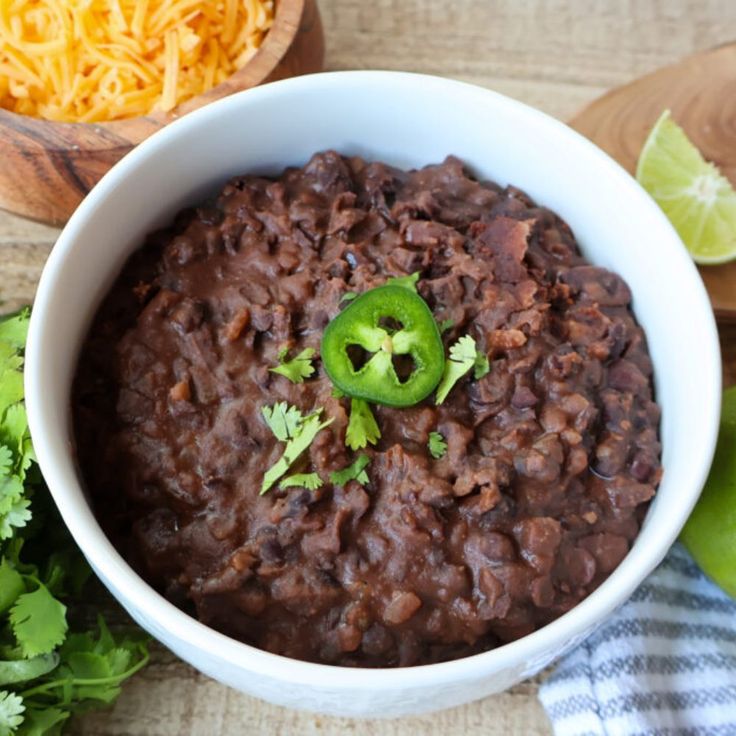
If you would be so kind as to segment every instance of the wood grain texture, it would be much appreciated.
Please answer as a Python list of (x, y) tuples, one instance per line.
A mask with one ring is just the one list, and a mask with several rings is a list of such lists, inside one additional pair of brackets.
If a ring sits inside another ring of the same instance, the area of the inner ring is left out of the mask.
[(251, 61), (220, 85), (182, 104), (168, 113), (156, 112), (147, 116), (97, 124), (48, 122), (0, 110), (0, 208), (45, 222), (60, 224), (65, 222), (87, 193), (109, 168), (140, 142), (171, 121), (203, 105), (238, 91), (286, 77), (318, 71), (322, 68), (324, 55), (324, 38), (316, 0), (281, 0), (277, 2), (274, 22), (261, 47)]
[[(605, 94), (575, 115), (569, 124), (601, 147), (633, 173), (646, 136), (664, 109), (670, 108), (674, 120), (679, 123), (708, 160), (715, 162), (736, 186), (736, 43), (732, 43), (690, 56), (675, 64), (664, 67)], [(736, 320), (736, 262), (717, 266), (702, 266), (700, 270), (717, 314), (724, 319)]]
[(319, 0), (327, 42), (327, 69), (373, 68), (394, 69), (437, 74), (480, 84), (521, 100), (564, 120), (606, 91), (685, 56), (733, 40), (736, 23), (736, 4), (730, 0), (513, 0), (442, 2), (438, 0), (378, 0), (368, 3), (357, 0)]
[[(449, 3), (443, 0), (319, 0), (327, 41), (327, 69), (386, 68), (435, 73), (477, 83), (510, 95), (565, 119), (609, 89), (695, 52), (732, 40), (736, 23), (736, 2), (724, 0), (503, 0)], [(113, 709), (77, 720), (70, 732), (82, 736), (231, 736), (239, 735), (308, 736), (461, 736), (548, 736), (552, 729), (535, 696), (539, 680), (528, 681), (507, 692), (464, 707), (422, 718), (383, 722), (326, 718), (289, 711), (254, 700), (211, 682), (157, 646), (153, 663), (130, 683)], [(31, 299), (42, 262), (55, 236), (55, 230), (0, 213), (0, 299), (14, 305)], [(721, 327), (725, 381), (736, 384), (736, 326)]]

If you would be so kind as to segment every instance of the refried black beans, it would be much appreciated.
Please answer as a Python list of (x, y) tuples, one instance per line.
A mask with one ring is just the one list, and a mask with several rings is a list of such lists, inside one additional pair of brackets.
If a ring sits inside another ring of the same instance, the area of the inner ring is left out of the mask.
[[(658, 408), (653, 399), (652, 368), (644, 335), (630, 309), (631, 292), (620, 276), (585, 262), (568, 225), (519, 190), (473, 179), (456, 158), (413, 172), (326, 152), (276, 178), (235, 177), (212, 202), (180, 214), (172, 228), (153, 234), (130, 259), (94, 321), (80, 358), (73, 394), (74, 423), (80, 466), (100, 519), (113, 541), (140, 574), (175, 603), (219, 631), (263, 649), (299, 659), (348, 666), (408, 666), (460, 658), (524, 636), (571, 609), (601, 583), (625, 557), (661, 476)], [(261, 416), (261, 408), (283, 400), (307, 413), (320, 406), (333, 423), (319, 434), (291, 471), (317, 471), (324, 480), (357, 457), (344, 445), (350, 400), (336, 397), (318, 359), (315, 376), (298, 385), (271, 371), (282, 348), (319, 350), (323, 329), (346, 305), (340, 298), (419, 271), (418, 289), (439, 322), (453, 320), (443, 337), (446, 348), (467, 333), (491, 359), (491, 372), (476, 381), (471, 372), (457, 383), (443, 404), (435, 406), (433, 396), (408, 409), (373, 407), (383, 438), (367, 452), (369, 483), (259, 492), (265, 472), (284, 450)], [(449, 449), (437, 460), (427, 450), (428, 434), (441, 432)]]

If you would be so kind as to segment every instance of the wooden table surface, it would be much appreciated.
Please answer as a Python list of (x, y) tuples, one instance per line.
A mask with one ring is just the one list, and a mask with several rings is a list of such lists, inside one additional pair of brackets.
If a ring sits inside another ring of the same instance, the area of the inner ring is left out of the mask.
[[(326, 32), (328, 69), (383, 68), (433, 73), (472, 82), (505, 93), (564, 119), (611, 87), (692, 53), (733, 39), (736, 34), (736, 3), (729, 0), (520, 0), (319, 0)], [(536, 698), (537, 680), (528, 681), (507, 692), (464, 707), (429, 716), (378, 723), (303, 714), (262, 703), (216, 683), (192, 670), (163, 649), (155, 648), (152, 664), (129, 684), (113, 710), (77, 720), (71, 732), (91, 736), (227, 736), (238, 734), (357, 736), (380, 733), (384, 736), (475, 735), (487, 736), (517, 734), (536, 736), (551, 733), (550, 725)], [(31, 301), (39, 275), (57, 231), (0, 213), (0, 301), (9, 307)], [(736, 326), (721, 326), (726, 383), (736, 382)]]

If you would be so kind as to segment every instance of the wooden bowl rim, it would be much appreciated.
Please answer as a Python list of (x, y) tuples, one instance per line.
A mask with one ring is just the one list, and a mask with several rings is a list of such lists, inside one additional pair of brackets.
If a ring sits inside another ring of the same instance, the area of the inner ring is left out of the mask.
[[(16, 113), (0, 107), (0, 140), (2, 140), (2, 127), (25, 131), (32, 137), (47, 135), (50, 128), (65, 132), (63, 138), (71, 138), (77, 131), (86, 133), (87, 143), (83, 149), (87, 151), (103, 148), (107, 150), (129, 149), (131, 136), (142, 139), (158, 128), (162, 127), (185, 114), (232, 94), (258, 85), (270, 75), (288, 52), (298, 32), (307, 0), (275, 0), (275, 13), (273, 23), (253, 58), (224, 81), (207, 91), (184, 102), (169, 112), (156, 111), (147, 115), (115, 120), (90, 123), (82, 122), (52, 121)], [(147, 123), (145, 135), (134, 134), (142, 122)], [(98, 134), (98, 146), (89, 136), (90, 131)], [(58, 149), (69, 149), (72, 145), (61, 145)]]

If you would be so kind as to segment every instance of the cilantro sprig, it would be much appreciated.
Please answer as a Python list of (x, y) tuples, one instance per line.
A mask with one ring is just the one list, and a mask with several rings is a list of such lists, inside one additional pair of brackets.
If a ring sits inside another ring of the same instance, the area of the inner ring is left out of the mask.
[(490, 363), (487, 355), (483, 353), (477, 353), (473, 368), (474, 368), (474, 379), (479, 380), (490, 372)]
[(316, 490), (322, 486), (323, 482), (319, 475), (315, 472), (307, 473), (293, 474), (282, 479), (279, 484), (279, 487), (283, 489), (290, 487), (301, 487), (310, 490)]
[(476, 342), (470, 335), (463, 335), (450, 347), (449, 356), (446, 360), (444, 371), (436, 392), (436, 404), (442, 404), (457, 381), (474, 368), (474, 377), (478, 380), (489, 372), (490, 368), (487, 356), (477, 350)]
[(109, 631), (102, 617), (98, 621), (98, 631), (69, 631), (66, 607), (72, 605), (91, 572), (55, 513), (35, 462), (23, 400), (23, 354), (30, 312), (26, 309), (0, 320), (0, 736), (58, 736), (72, 714), (107, 705), (116, 699), (123, 682), (149, 661), (144, 636), (116, 636)]
[(365, 485), (369, 483), (369, 478), (365, 469), (370, 462), (369, 456), (364, 454), (360, 454), (353, 463), (338, 471), (334, 471), (330, 473), (330, 482), (335, 485), (342, 486), (353, 480)]
[(266, 422), (271, 430), (278, 439), (286, 444), (281, 457), (264, 475), (260, 495), (265, 494), (289, 469), (298, 458), (309, 446), (319, 432), (333, 422), (333, 417), (323, 422), (320, 418), (323, 408), (319, 408), (313, 413), (305, 417), (299, 409), (284, 402), (279, 402), (271, 407), (262, 407), (262, 413)]
[(262, 408), (262, 413), (267, 424), (279, 441), (287, 442), (295, 436), (303, 419), (302, 413), (296, 407), (288, 405), (285, 401), (275, 403), (271, 408), (267, 406)]
[[(66, 618), (66, 607), (51, 594), (45, 585), (39, 583), (37, 588), (31, 592), (25, 592), (18, 596), (10, 610), (8, 619), (14, 635), (24, 657), (29, 659), (41, 655), (48, 654), (64, 642), (68, 629)], [(34, 582), (27, 575), (25, 581)]]
[(288, 349), (282, 349), (278, 354), (279, 365), (268, 369), (272, 372), (282, 375), (295, 384), (303, 383), (304, 379), (308, 378), (314, 374), (315, 368), (311, 363), (316, 351), (312, 348), (306, 348), (290, 360), (286, 360), (288, 353)]
[(12, 693), (5, 691), (0, 691), (0, 733), (3, 736), (14, 733), (19, 726), (23, 723), (24, 719), (25, 706), (21, 697)]
[(433, 458), (438, 459), (442, 458), (446, 453), (448, 446), (443, 437), (439, 432), (434, 431), (429, 433), (428, 444), (428, 449)]
[(369, 444), (376, 444), (381, 437), (381, 433), (368, 402), (362, 399), (356, 398), (351, 398), (351, 410), (348, 425), (346, 432), (346, 445), (355, 451), (364, 448)]

